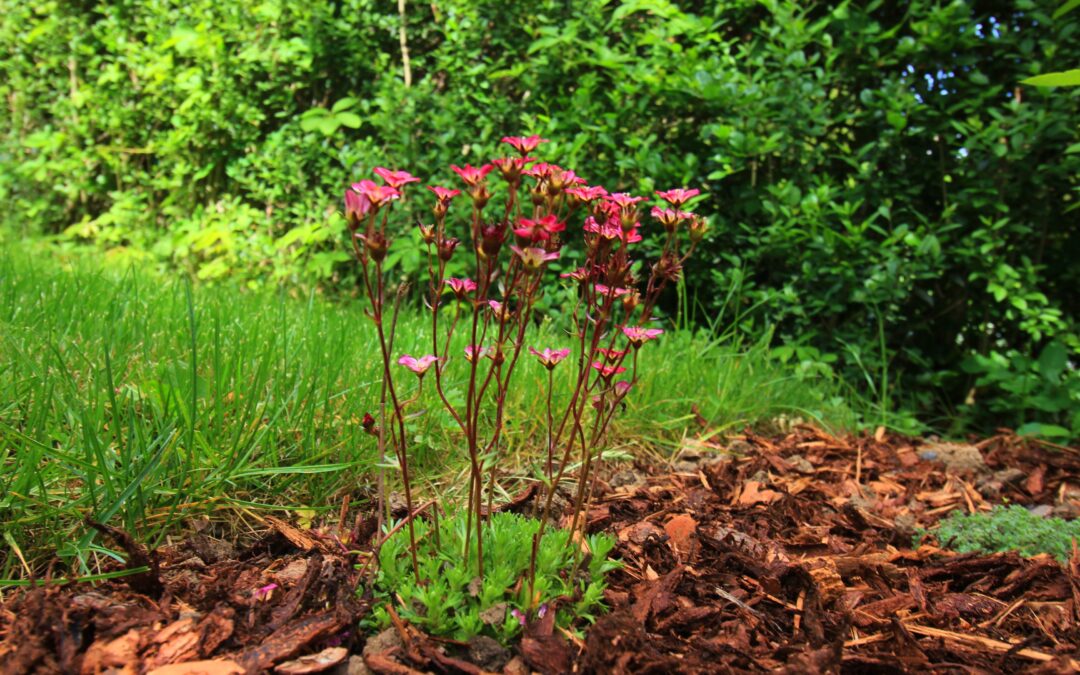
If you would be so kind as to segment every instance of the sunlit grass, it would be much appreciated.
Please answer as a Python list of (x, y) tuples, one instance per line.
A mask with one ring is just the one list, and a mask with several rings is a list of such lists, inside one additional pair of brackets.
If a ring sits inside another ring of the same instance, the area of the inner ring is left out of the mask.
[[(114, 556), (81, 521), (87, 516), (125, 528), (152, 546), (189, 519), (210, 514), (227, 523), (250, 520), (266, 509), (337, 511), (347, 493), (358, 504), (370, 496), (377, 457), (373, 441), (359, 423), (365, 412), (376, 410), (381, 381), (377, 342), (361, 302), (193, 285), (144, 273), (103, 271), (88, 260), (65, 265), (20, 250), (0, 256), (0, 526), (3, 532), (0, 579), (36, 574), (55, 551), (80, 575), (97, 572), (104, 557)], [(671, 330), (642, 353), (640, 379), (613, 431), (612, 444), (670, 454), (686, 433), (701, 433), (698, 414), (714, 429), (737, 429), (784, 413), (842, 426), (851, 419), (827, 382), (811, 383), (782, 372), (762, 346), (741, 350), (707, 335)], [(409, 451), (422, 489), (454, 484), (466, 459), (453, 424), (426, 384), (425, 396), (411, 411)], [(544, 436), (546, 371), (527, 356), (519, 365), (508, 407), (506, 473), (525, 472)], [(430, 353), (430, 317), (408, 308), (398, 320), (396, 353)], [(452, 347), (447, 390), (451, 401), (463, 396), (461, 343)], [(529, 345), (566, 346), (569, 338), (548, 321), (528, 337)], [(403, 371), (399, 381), (409, 395), (416, 380)]]

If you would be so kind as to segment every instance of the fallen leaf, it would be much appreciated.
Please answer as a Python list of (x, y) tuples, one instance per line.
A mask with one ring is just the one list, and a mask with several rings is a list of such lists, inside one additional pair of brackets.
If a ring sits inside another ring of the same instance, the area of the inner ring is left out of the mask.
[(766, 489), (760, 489), (762, 484), (756, 481), (747, 481), (744, 485), (738, 500), (738, 504), (744, 506), (749, 506), (760, 503), (772, 503), (782, 498), (783, 494), (774, 490)]
[(693, 548), (693, 539), (696, 533), (697, 521), (689, 515), (685, 514), (679, 514), (670, 519), (665, 525), (664, 529), (670, 539), (671, 543), (675, 549), (676, 553), (682, 556), (687, 556)]

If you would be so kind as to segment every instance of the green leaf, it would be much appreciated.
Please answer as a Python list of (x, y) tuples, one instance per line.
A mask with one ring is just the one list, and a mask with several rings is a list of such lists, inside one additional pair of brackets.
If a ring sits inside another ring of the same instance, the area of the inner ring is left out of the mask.
[(1031, 435), (1047, 437), (1051, 437), (1066, 438), (1071, 436), (1071, 432), (1067, 429), (1058, 425), (1038, 423), (1039, 422), (1032, 422), (1022, 425), (1017, 431), (1017, 435)]
[(1051, 19), (1055, 21), (1069, 12), (1074, 10), (1078, 7), (1080, 7), (1080, 0), (1068, 0), (1052, 13)]
[(324, 135), (329, 136), (333, 135), (341, 125), (339, 121), (336, 117), (324, 117), (318, 121), (317, 127)]
[(1080, 86), (1080, 69), (1073, 69), (1062, 72), (1054, 72), (1032, 77), (1021, 81), (1021, 84), (1042, 87), (1065, 87)]
[(335, 117), (337, 121), (340, 125), (354, 129), (358, 128), (362, 125), (362, 120), (360, 116), (354, 113), (348, 112), (338, 113)]
[(330, 110), (334, 113), (338, 113), (350, 109), (357, 103), (357, 99), (351, 97), (347, 97), (337, 101)]
[(1052, 341), (1043, 349), (1038, 358), (1038, 372), (1048, 381), (1056, 381), (1067, 368), (1068, 354), (1066, 348), (1059, 340)]
[(305, 115), (300, 121), (300, 128), (304, 131), (308, 132), (320, 129), (327, 118), (323, 115)]

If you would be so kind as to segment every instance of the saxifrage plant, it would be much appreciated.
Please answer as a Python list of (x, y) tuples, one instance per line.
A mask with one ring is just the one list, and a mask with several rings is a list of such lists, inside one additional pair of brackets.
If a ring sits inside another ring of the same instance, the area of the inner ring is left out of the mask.
[[(486, 547), (497, 530), (482, 524), (492, 509), (499, 463), (505, 453), (506, 401), (518, 360), (528, 352), (548, 369), (546, 443), (538, 476), (545, 488), (539, 522), (531, 536), (529, 564), (521, 578), (503, 580), (518, 587), (521, 606), (529, 612), (544, 603), (546, 582), (537, 575), (546, 528), (554, 513), (555, 496), (574, 465), (567, 544), (575, 561), (588, 552), (582, 531), (609, 425), (638, 380), (640, 348), (663, 333), (652, 317), (662, 290), (680, 277), (684, 264), (707, 231), (707, 220), (682, 208), (700, 192), (683, 188), (655, 192), (664, 203), (648, 211), (666, 234), (658, 258), (646, 268), (632, 258), (633, 245), (641, 239), (642, 197), (589, 185), (574, 172), (530, 157), (546, 139), (535, 136), (503, 138), (518, 154), (478, 166), (450, 166), (463, 183), (463, 190), (433, 185), (433, 221), (417, 225), (427, 249), (426, 305), (430, 308), (430, 354), (399, 354), (394, 347), (396, 317), (404, 287), (392, 294), (384, 262), (392, 240), (394, 208), (416, 177), (405, 171), (375, 168), (379, 181), (361, 180), (345, 193), (345, 210), (353, 251), (361, 266), (360, 277), (378, 334), (383, 377), (379, 416), (368, 415), (363, 424), (377, 440), (381, 464), (399, 469), (407, 510), (404, 526), (415, 587), (436, 583), (429, 575), (440, 570), (421, 563), (406, 423), (427, 382), (458, 428), (470, 467), (462, 538), (445, 537), (436, 523), (424, 546), (476, 565), (469, 573), (485, 584), (488, 574), (502, 575), (506, 569), (488, 570)], [(556, 279), (547, 270), (578, 235), (584, 240), (583, 265), (558, 276), (575, 290), (568, 346), (525, 345), (537, 300)], [(450, 368), (463, 369), (467, 386), (463, 400), (453, 401), (446, 384)], [(447, 269), (465, 258), (471, 277), (449, 277)], [(462, 356), (450, 353), (452, 339), (461, 331), (467, 337)], [(385, 480), (379, 475), (380, 523), (387, 505)], [(488, 178), (494, 171), (505, 185), (498, 199)], [(468, 206), (460, 218), (451, 210), (465, 194)], [(431, 511), (437, 524), (440, 505), (434, 502)], [(572, 222), (581, 234), (567, 237)], [(552, 393), (563, 393), (556, 408)], [(403, 371), (412, 376), (400, 382)]]
[(389, 537), (380, 548), (378, 572), (374, 586), (379, 602), (373, 608), (372, 624), (384, 629), (392, 622), (386, 604), (392, 597), (400, 617), (424, 628), (430, 633), (464, 641), (483, 633), (505, 642), (519, 634), (529, 619), (540, 618), (549, 611), (556, 613), (555, 624), (570, 630), (577, 619), (591, 620), (603, 597), (606, 573), (620, 566), (608, 557), (616, 542), (612, 536), (600, 533), (584, 538), (590, 553), (588, 560), (579, 560), (568, 530), (556, 530), (543, 538), (535, 560), (536, 596), (542, 600), (532, 609), (522, 581), (532, 565), (532, 540), (540, 527), (537, 520), (510, 513), (494, 513), (485, 532), (487, 543), (484, 550), (484, 579), (476, 577), (475, 547), (468, 558), (460, 556), (471, 528), (466, 512), (460, 511), (449, 518), (417, 522), (417, 555), (422, 583), (416, 583), (411, 564), (410, 541), (404, 537)]

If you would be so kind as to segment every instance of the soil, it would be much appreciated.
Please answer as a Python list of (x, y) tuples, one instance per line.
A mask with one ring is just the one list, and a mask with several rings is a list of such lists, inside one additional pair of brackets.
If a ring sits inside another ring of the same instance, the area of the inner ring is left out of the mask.
[[(786, 435), (770, 438), (747, 434), (722, 446), (700, 441), (686, 448), (671, 465), (615, 469), (588, 513), (588, 528), (615, 534), (624, 568), (610, 576), (608, 611), (581, 640), (552, 626), (553, 611), (528, 626), (521, 644), (508, 651), (489, 639), (465, 645), (432, 638), (401, 622), (378, 636), (364, 636), (356, 626), (370, 608), (356, 593), (364, 568), (341, 542), (370, 540), (372, 524), (360, 520), (351, 531), (304, 530), (272, 518), (262, 539), (242, 549), (200, 537), (154, 552), (143, 551), (121, 531), (103, 529), (149, 571), (114, 582), (41, 586), (7, 595), (0, 606), (0, 673), (232, 674), (237, 673), (545, 673), (938, 672), (1080, 672), (1080, 551), (1066, 566), (1047, 556), (957, 554), (926, 541), (916, 548), (913, 535), (956, 509), (972, 513), (1006, 501), (1066, 517), (1080, 514), (1080, 451), (1031, 443), (1006, 433), (972, 444), (944, 444), (883, 434), (841, 438), (800, 426)], [(511, 507), (528, 510), (535, 489)]]

